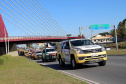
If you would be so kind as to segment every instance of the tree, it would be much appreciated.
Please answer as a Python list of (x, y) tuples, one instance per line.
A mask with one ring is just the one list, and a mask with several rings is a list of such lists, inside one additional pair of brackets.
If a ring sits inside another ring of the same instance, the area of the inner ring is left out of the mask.
[(73, 35), (71, 35), (71, 34), (67, 34), (68, 37)]
[(102, 32), (104, 33), (99, 33), (99, 35), (105, 36), (110, 34), (107, 32)]
[(117, 29), (118, 29), (118, 33), (120, 38), (125, 39), (126, 39), (126, 32), (125, 23), (126, 19), (125, 19), (121, 22), (119, 22)]
[[(80, 36), (80, 35), (81, 34), (77, 35)], [(83, 33), (82, 36), (84, 36)]]

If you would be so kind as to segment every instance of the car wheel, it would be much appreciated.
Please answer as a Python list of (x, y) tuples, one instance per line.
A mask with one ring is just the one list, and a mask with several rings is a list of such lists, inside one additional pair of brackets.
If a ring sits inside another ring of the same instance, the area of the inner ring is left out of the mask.
[(106, 61), (103, 61), (98, 63), (100, 67), (101, 66), (105, 66), (106, 65)]
[(35, 59), (37, 58), (33, 57), (34, 60), (37, 60)]
[(66, 63), (62, 61), (61, 56), (59, 59), (59, 64), (62, 68), (65, 64)]
[(42, 57), (42, 61), (45, 62), (45, 61)]
[(72, 68), (76, 68), (77, 66), (77, 64), (73, 56), (71, 59), (71, 64)]

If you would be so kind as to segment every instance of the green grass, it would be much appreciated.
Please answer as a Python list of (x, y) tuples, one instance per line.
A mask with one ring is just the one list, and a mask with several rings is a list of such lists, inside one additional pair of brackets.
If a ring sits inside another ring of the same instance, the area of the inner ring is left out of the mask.
[[(121, 41), (123, 42), (118, 42), (118, 48), (121, 49), (126, 49), (126, 41)], [(104, 47), (106, 47), (106, 46), (111, 48), (113, 48), (111, 49), (116, 48), (116, 44), (114, 43), (110, 43), (108, 44), (104, 44)]]
[(24, 57), (18, 56), (16, 57), (11, 57), (8, 59), (4, 59), (8, 61), (4, 63), (4, 64), (0, 66), (0, 84), (88, 84), (86, 83), (76, 79), (63, 74), (50, 68), (42, 66)]
[(126, 55), (126, 49), (121, 49), (117, 50), (108, 50), (107, 53), (109, 55)]
[(1, 56), (0, 57), (0, 66), (7, 62), (7, 60), (12, 56), (9, 55), (5, 56), (7, 55), (3, 55)]

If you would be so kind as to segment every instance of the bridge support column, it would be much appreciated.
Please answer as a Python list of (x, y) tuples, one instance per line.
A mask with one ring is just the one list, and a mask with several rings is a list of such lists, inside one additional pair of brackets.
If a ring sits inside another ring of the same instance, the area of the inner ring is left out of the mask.
[[(10, 54), (11, 56), (18, 56), (18, 51), (17, 51), (17, 47), (16, 44), (13, 43), (9, 43), (9, 47), (5, 47), (5, 43), (1, 43), (1, 45), (0, 45), (0, 55), (3, 55), (6, 54), (6, 48), (9, 48), (9, 53), (7, 52), (8, 54)], [(8, 44), (8, 43), (7, 44)], [(7, 45), (8, 46), (8, 45)]]
[(33, 47), (32, 46), (32, 44), (29, 43), (25, 45), (28, 47), (29, 48)]

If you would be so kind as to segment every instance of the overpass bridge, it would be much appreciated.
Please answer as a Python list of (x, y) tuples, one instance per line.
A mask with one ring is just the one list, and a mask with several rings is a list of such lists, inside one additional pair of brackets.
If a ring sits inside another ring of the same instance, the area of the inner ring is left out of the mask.
[[(55, 20), (47, 11), (44, 7), (40, 4), (41, 0), (40, 1), (36, 0), (2, 0), (0, 3), (0, 54), (5, 54), (7, 51), (7, 47), (9, 52), (16, 50), (16, 44), (24, 44), (35, 43), (52, 42), (57, 42), (68, 39), (73, 39), (82, 38), (84, 37), (67, 37), (67, 33), (66, 32)], [(18, 34), (20, 33), (21, 35)]]

